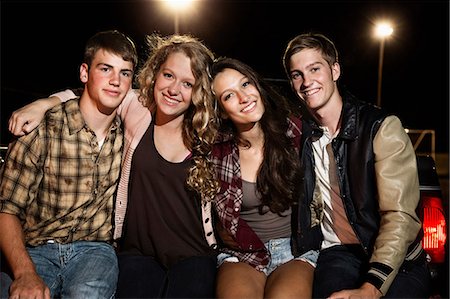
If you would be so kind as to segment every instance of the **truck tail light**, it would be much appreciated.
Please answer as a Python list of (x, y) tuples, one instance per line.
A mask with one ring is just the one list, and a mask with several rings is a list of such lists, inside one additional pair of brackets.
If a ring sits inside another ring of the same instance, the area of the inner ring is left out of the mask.
[(425, 196), (422, 198), (423, 216), (423, 229), (424, 233), (423, 244), (425, 251), (430, 255), (432, 263), (441, 263), (445, 261), (445, 244), (447, 236), (447, 229), (445, 217), (441, 200), (439, 197), (431, 196)]

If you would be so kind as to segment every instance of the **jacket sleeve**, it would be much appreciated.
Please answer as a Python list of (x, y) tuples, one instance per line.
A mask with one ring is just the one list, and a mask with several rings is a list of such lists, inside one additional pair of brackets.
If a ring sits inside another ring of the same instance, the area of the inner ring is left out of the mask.
[(374, 139), (373, 148), (375, 155), (375, 168), (379, 200), (379, 207), (381, 216), (379, 233), (376, 239), (373, 252), (370, 261), (370, 269), (367, 275), (369, 281), (379, 288), (381, 292), (385, 295), (405, 259), (409, 246), (416, 238), (422, 224), (415, 211), (419, 201), (420, 195), (416, 160), (413, 146), (400, 121), (396, 116), (389, 116), (382, 123)]
[(75, 95), (75, 90), (69, 89), (65, 89), (67, 90), (60, 91), (56, 93), (50, 95), (50, 97), (57, 97), (59, 98), (61, 102), (65, 102), (73, 98), (77, 97), (76, 93)]
[(122, 229), (126, 212), (127, 205), (129, 180), (131, 168), (131, 164), (135, 150), (151, 122), (152, 116), (148, 108), (143, 106), (138, 98), (138, 94), (136, 90), (130, 90), (118, 109), (118, 112), (124, 124), (125, 140), (123, 152), (122, 169), (118, 186), (116, 198), (115, 213), (115, 222), (114, 239), (120, 238), (122, 234)]
[[(132, 101), (138, 101), (138, 91), (134, 89), (130, 89), (120, 105), (119, 106), (117, 112), (119, 116), (122, 120), (123, 121), (125, 117), (124, 114), (125, 114), (124, 110), (128, 107), (134, 102)], [(52, 97), (54, 96), (60, 98), (61, 102), (65, 102), (73, 98), (81, 95), (83, 91), (83, 89), (78, 88), (80, 89), (67, 89), (53, 94), (49, 96)]]

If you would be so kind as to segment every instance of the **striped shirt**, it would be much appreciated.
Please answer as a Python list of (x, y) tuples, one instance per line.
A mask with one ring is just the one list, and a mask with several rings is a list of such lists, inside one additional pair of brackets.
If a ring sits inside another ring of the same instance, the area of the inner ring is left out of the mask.
[(0, 212), (17, 215), (21, 221), (27, 245), (36, 246), (51, 240), (64, 244), (75, 241), (101, 241), (112, 242), (113, 200), (119, 178), (123, 143), (123, 134), (118, 117), (114, 120), (101, 147), (94, 133), (86, 124), (80, 111), (78, 99), (73, 99), (50, 110), (37, 128), (29, 134), (19, 138), (10, 144), (5, 162), (0, 171)]

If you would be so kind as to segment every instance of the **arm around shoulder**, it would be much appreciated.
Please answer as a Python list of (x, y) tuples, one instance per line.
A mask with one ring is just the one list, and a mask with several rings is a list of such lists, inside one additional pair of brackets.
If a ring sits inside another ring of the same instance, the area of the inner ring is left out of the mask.
[(136, 89), (130, 89), (120, 105), (119, 106), (117, 112), (119, 116), (123, 120), (124, 120), (125, 116), (131, 105), (139, 101), (139, 91)]
[(13, 134), (17, 136), (22, 136), (27, 134), (37, 127), (40, 122), (44, 117), (46, 111), (59, 104), (62, 101), (56, 96), (51, 96), (48, 98), (42, 98), (37, 100), (18, 109), (13, 112), (9, 120), (9, 131)]

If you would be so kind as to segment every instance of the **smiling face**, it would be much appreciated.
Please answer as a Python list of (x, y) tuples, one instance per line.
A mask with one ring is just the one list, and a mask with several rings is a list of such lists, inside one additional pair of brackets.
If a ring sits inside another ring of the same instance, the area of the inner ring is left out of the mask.
[(195, 83), (195, 78), (192, 72), (190, 59), (184, 54), (180, 52), (174, 52), (168, 56), (167, 60), (162, 65), (156, 76), (154, 90), (154, 96), (156, 104), (156, 118), (167, 121), (179, 118), (183, 119), (184, 114), (191, 104), (192, 94), (192, 90)]
[(336, 100), (340, 97), (338, 91), (336, 82), (340, 75), (340, 67), (338, 63), (334, 63), (331, 67), (323, 57), (320, 51), (313, 49), (304, 49), (291, 56), (290, 61), (290, 68), (289, 73), (292, 86), (299, 97), (304, 101), (308, 108), (314, 112), (317, 112), (328, 105), (332, 101)]
[(213, 81), (213, 89), (220, 104), (226, 114), (232, 121), (239, 130), (244, 130), (249, 127), (252, 127), (255, 123), (259, 122), (264, 113), (265, 109), (259, 92), (255, 85), (244, 75), (236, 70), (228, 68), (226, 68), (216, 75)]

